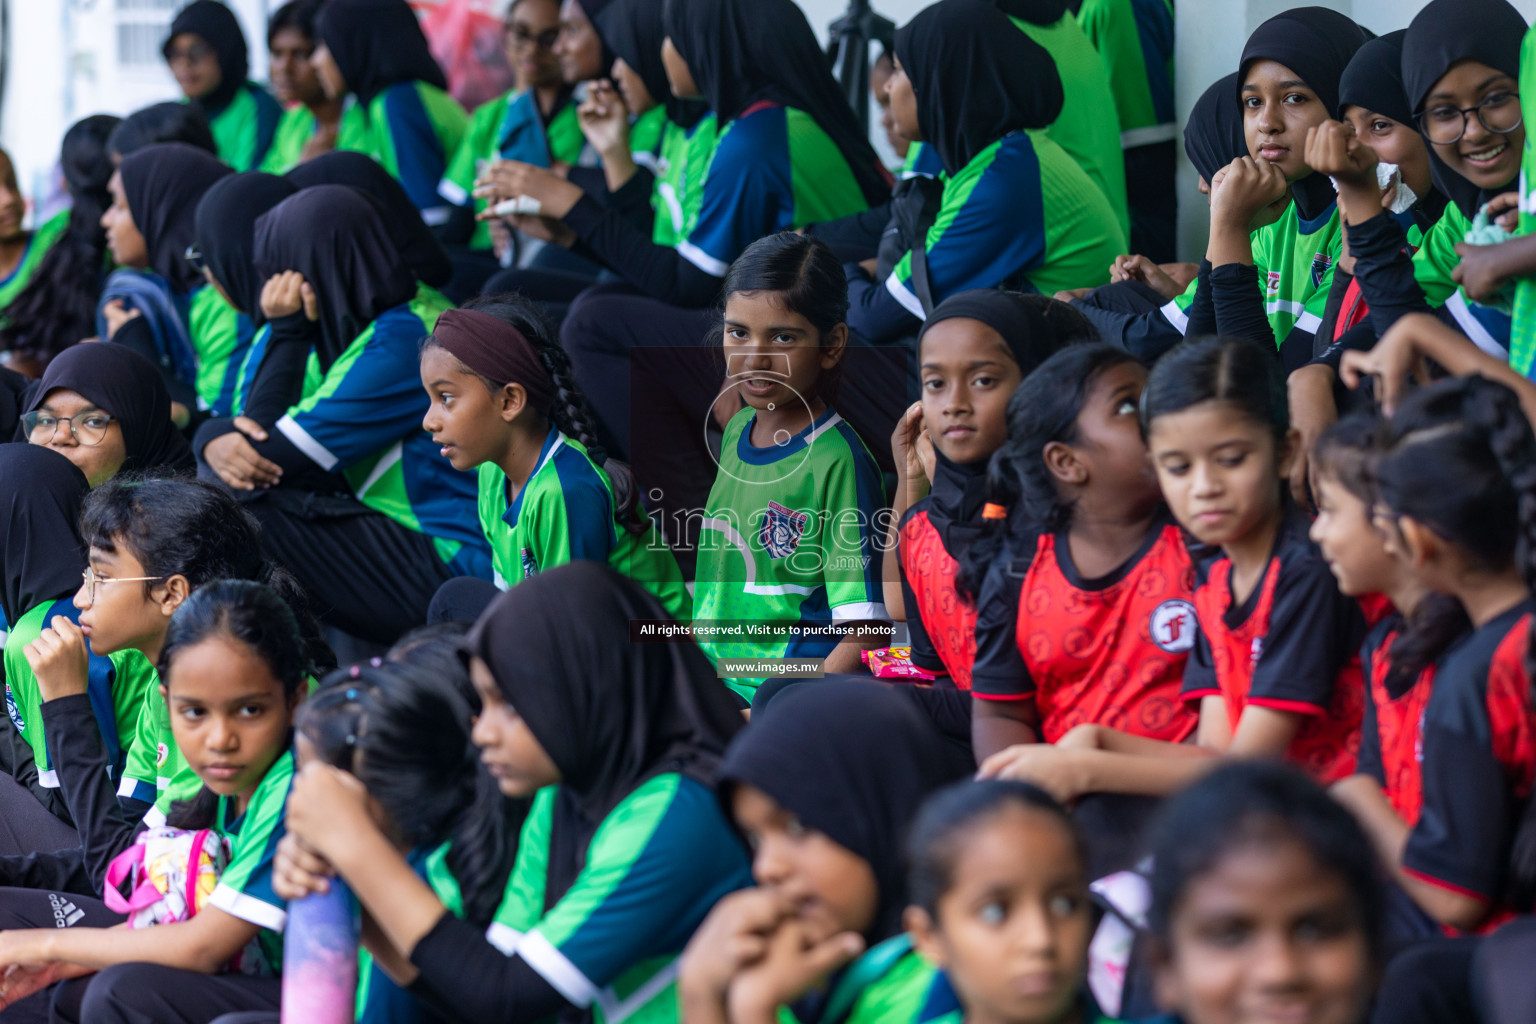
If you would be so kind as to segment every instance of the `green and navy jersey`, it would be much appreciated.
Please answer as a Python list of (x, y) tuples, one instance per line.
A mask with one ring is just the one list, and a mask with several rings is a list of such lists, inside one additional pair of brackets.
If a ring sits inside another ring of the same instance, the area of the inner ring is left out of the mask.
[[(578, 120), (576, 103), (569, 97), (545, 120), (540, 111), (534, 90), (513, 90), (480, 105), (469, 119), (463, 137), (436, 186), (441, 197), (454, 206), (472, 206), (476, 214), (482, 211), (486, 202), (471, 195), (482, 164), (495, 159), (515, 160), (544, 168), (557, 163), (578, 165), (589, 150)], [(492, 245), (488, 225), (479, 222), (469, 245), (474, 249), (489, 249)]]
[(677, 252), (704, 273), (723, 279), (730, 265), (749, 244), (766, 235), (833, 220), (866, 210), (867, 202), (841, 150), (809, 114), (793, 108), (766, 101), (752, 105), (722, 128), (706, 173), (698, 217), (685, 241), (678, 242)]
[(9, 275), (0, 280), (0, 311), (8, 306), (33, 278), (40, 263), (53, 246), (68, 230), (70, 209), (66, 207), (47, 220), (32, 232), (21, 259)]
[(1160, 311), (1164, 318), (1178, 330), (1180, 334), (1186, 334), (1189, 320), (1188, 311), (1193, 304), (1199, 284), (1198, 276), (1191, 280), (1185, 291), (1161, 307)]
[[(266, 353), (271, 336), (271, 322), (265, 322), (256, 331), (241, 360), (235, 376), (232, 398), (228, 415), (243, 416), (249, 393)], [(318, 389), (323, 378), (316, 353), (311, 349), (306, 365), (300, 400), (310, 397)]]
[(1065, 100), (1059, 117), (1044, 130), (1100, 188), (1123, 232), (1129, 231), (1129, 211), (1118, 121), (1104, 115), (1116, 105), (1107, 66), (1071, 13), (1064, 14), (1054, 25), (1040, 26), (1015, 17), (1014, 24), (1052, 55), (1062, 82)]
[[(12, 723), (32, 751), (41, 787), (57, 790), (61, 786), (48, 754), (41, 710), (42, 698), (36, 679), (24, 655), (24, 647), (36, 640), (58, 615), (78, 624), (79, 610), (73, 606), (72, 596), (39, 604), (10, 627), (3, 653), (6, 709)], [(146, 691), (157, 686), (155, 671), (143, 654), (135, 650), (127, 650), (107, 656), (89, 654), (87, 691), (108, 758), (109, 777), (123, 768), (123, 756), (134, 744)]]
[(1083, 0), (1077, 14), (1078, 23), (1103, 59), (1108, 69), (1120, 125), (1122, 149), (1176, 139), (1175, 111), (1173, 97), (1174, 14), (1171, 0)]
[(458, 151), (468, 127), (468, 116), (456, 100), (442, 89), (422, 81), (399, 82), (384, 89), (369, 103), (364, 113), (368, 147), (364, 150), (399, 181), (429, 227), (446, 223), (450, 211), (438, 189), (451, 160)]
[(419, 382), (419, 345), (451, 302), (424, 284), (413, 300), (384, 312), (364, 329), (329, 369), (317, 390), (288, 411), (277, 423), (277, 430), (324, 471), (343, 473), (359, 502), (432, 539), (440, 557), (460, 574), (490, 578), (489, 550), (476, 517), (476, 485), (474, 475), (453, 469), (421, 426), (429, 401)]
[(239, 173), (259, 168), (272, 144), (283, 113), (281, 105), (261, 86), (246, 81), (226, 107), (209, 121), (219, 157)]
[[(376, 964), (368, 950), (360, 948), (357, 997), (355, 1015), (355, 1024), (424, 1024), (431, 1019), (414, 994), (400, 987)], [(418, 876), (425, 882), (450, 913), (457, 917), (463, 917), (462, 896), (457, 880), (448, 868), (446, 861), (449, 845), (445, 843), (433, 850), (415, 850), (406, 858)]]
[(1265, 311), (1274, 334), (1277, 350), (1294, 329), (1315, 333), (1320, 325), (1332, 284), (1333, 270), (1341, 251), (1342, 239), (1341, 222), (1335, 202), (1311, 221), (1302, 219), (1292, 201), (1278, 221), (1255, 232), (1251, 239), (1252, 254), (1263, 295)]
[(256, 331), (249, 317), (237, 311), (211, 286), (203, 285), (194, 290), (189, 303), (188, 322), (190, 337), (198, 362), (195, 387), (199, 407), (216, 417), (231, 415), (240, 371)]
[(285, 808), (294, 773), (294, 759), (290, 748), (274, 762), (249, 799), (245, 812), (231, 821), (233, 802), (220, 797), (213, 830), (230, 842), (230, 860), (207, 904), (261, 928), (258, 940), (264, 958), (275, 974), (280, 969), (282, 946), (281, 934), (286, 922), (286, 901), (277, 895), (271, 882), (276, 849), (285, 832)]
[[(1536, 363), (1536, 278), (1527, 277), (1516, 280), (1510, 340), (1510, 361), (1516, 371), (1529, 378)], [(1517, 187), (1520, 201), (1518, 235), (1526, 235), (1536, 231), (1536, 164), (1536, 146), (1527, 130), (1522, 157), (1521, 169)], [(1522, 114), (1533, 113), (1531, 105), (1536, 104), (1536, 30), (1528, 30), (1521, 47), (1519, 84), (1522, 100)], [(1522, 123), (1536, 123), (1527, 119)]]
[[(874, 459), (851, 427), (830, 407), (786, 442), (759, 449), (750, 442), (755, 410), (738, 411), (725, 430), (717, 474), (701, 525), (694, 602), (694, 622), (716, 629), (744, 628), (747, 623), (778, 623), (796, 630), (778, 629), (765, 636), (700, 634), (698, 643), (714, 661), (732, 658), (825, 658), (840, 641), (817, 626), (889, 619), (883, 600), (876, 516), (886, 504), (882, 480)], [(761, 679), (726, 678), (730, 687), (750, 699)]]
[(1452, 273), (1461, 260), (1454, 247), (1465, 240), (1472, 222), (1454, 202), (1447, 204), (1439, 221), (1425, 234), (1422, 244), (1414, 255), (1414, 276), (1431, 306), (1444, 307), (1461, 330), (1482, 350), (1496, 358), (1510, 360), (1509, 347), (1512, 339), (1513, 321), (1511, 316), (1496, 308), (1471, 302), (1452, 277)]
[(630, 151), (635, 163), (657, 175), (659, 165), (659, 155), (663, 137), (670, 122), (664, 106), (658, 105), (639, 115), (630, 117)]
[[(944, 185), (941, 209), (928, 232), (926, 248), (928, 275), (934, 305), (961, 291), (1010, 285), (1051, 295), (1060, 290), (1104, 283), (1115, 257), (1126, 250), (1125, 234), (1108, 202), (1069, 155), (1044, 132), (1015, 132), (990, 145)], [(912, 284), (911, 253), (904, 255), (886, 279), (884, 291), (911, 315), (923, 320), (927, 316)], [(870, 308), (870, 325), (853, 322), (865, 318), (856, 312), (850, 324), (868, 338), (889, 335), (890, 316)]]
[(938, 177), (944, 173), (942, 160), (935, 148), (919, 141), (910, 143), (907, 154), (904, 160), (900, 176), (904, 179), (920, 176), (927, 177)]
[(691, 128), (685, 128), (670, 121), (665, 124), (660, 142), (652, 204), (656, 211), (652, 242), (674, 248), (691, 232), (698, 219), (703, 199), (703, 183), (717, 143), (717, 121), (713, 112), (707, 114)]
[[(190, 774), (172, 736), (166, 704), (156, 677), (147, 685), (118, 790), (118, 796), (154, 806), (171, 785), (173, 779), (185, 771)], [(153, 824), (163, 824), (163, 816), (157, 816)], [(177, 786), (178, 791), (193, 787), (187, 786)]]
[(719, 898), (752, 884), (748, 855), (709, 787), (681, 774), (662, 773), (647, 780), (622, 800), (597, 828), (570, 889), (546, 911), (545, 882), (549, 874), (556, 788), (540, 790), (522, 830), (508, 895), (485, 937), (508, 956), (517, 955), (578, 1009), (590, 1010), (596, 1024), (674, 1024), (680, 1018), (676, 990), (677, 957)]
[(958, 999), (946, 976), (917, 953), (913, 948), (910, 936), (902, 933), (871, 948), (835, 977), (830, 993), (816, 1015), (804, 1024), (932, 1024), (953, 1019), (958, 1023), (963, 1015)]
[[(278, 123), (272, 143), (259, 168), (264, 172), (281, 175), (299, 165), (304, 147), (318, 130), (318, 121), (307, 107), (299, 104), (285, 111)], [(367, 152), (369, 148), (368, 133), (360, 110), (350, 97), (339, 119), (335, 149), (339, 151), (352, 151)]]
[(673, 554), (649, 519), (646, 534), (636, 536), (615, 521), (613, 488), (606, 472), (592, 461), (583, 445), (551, 424), (534, 471), (515, 496), (509, 496), (510, 486), (505, 473), (491, 461), (479, 466), (479, 520), (490, 547), (495, 584), (504, 589), (542, 571), (576, 560), (602, 561), (651, 590), (675, 620), (689, 622), (693, 605)]

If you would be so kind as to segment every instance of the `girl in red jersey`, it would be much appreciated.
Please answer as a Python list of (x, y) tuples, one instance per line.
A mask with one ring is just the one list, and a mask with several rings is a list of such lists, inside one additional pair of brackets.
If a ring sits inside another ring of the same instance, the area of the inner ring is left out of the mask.
[(1148, 374), (1133, 356), (1109, 345), (1088, 345), (1057, 352), (1025, 380), (1008, 404), (1008, 441), (991, 462), (992, 501), (1007, 508), (962, 559), (961, 591), (976, 596), (976, 658), (972, 678), (972, 745), (980, 762), (1015, 744), (1054, 743), (1080, 724), (1108, 725), (1136, 736), (1177, 743), (1193, 732), (1195, 721), (1178, 696), (1185, 660), (1193, 644), (1192, 565), (1178, 529), (1163, 506), (1139, 428), (1138, 403)]
[[(899, 478), (894, 513), (900, 525), (892, 552), (899, 570), (898, 593), (888, 595), (887, 606), (905, 608), (915, 665), (951, 681), (960, 691), (970, 690), (975, 650), (975, 608), (957, 596), (954, 584), (959, 560), (981, 530), (988, 461), (1007, 439), (1009, 399), (1022, 380), (1054, 351), (1076, 339), (1066, 335), (1072, 327), (1053, 324), (1038, 302), (1018, 293), (978, 290), (956, 294), (934, 308), (918, 338), (922, 398), (907, 411), (892, 440)], [(919, 449), (922, 434), (931, 442), (933, 465), (925, 468)], [(927, 494), (908, 505), (913, 493), (920, 494), (930, 472), (933, 480)]]
[(1404, 890), (1436, 923), (1460, 930), (1486, 929), (1531, 906), (1530, 879), (1510, 870), (1512, 849), (1536, 771), (1536, 725), (1527, 660), (1531, 627), (1531, 583), (1536, 577), (1536, 440), (1512, 390), (1474, 375), (1437, 382), (1405, 398), (1388, 426), (1376, 474), (1382, 510), (1378, 521), (1422, 588), (1455, 597), (1470, 620), (1473, 632), (1441, 659), (1423, 714), (1420, 806), (1414, 820), (1388, 813), (1382, 797), (1369, 791), (1342, 792)]
[(1013, 747), (984, 762), (981, 773), (1034, 781), (1064, 799), (1092, 791), (1165, 795), (1213, 768), (1220, 757), (1287, 757), (1328, 783), (1353, 772), (1363, 700), (1357, 653), (1365, 625), (1357, 604), (1339, 593), (1327, 566), (1307, 537), (1308, 520), (1284, 498), (1296, 434), (1289, 427), (1283, 375), (1272, 351), (1244, 340), (1202, 339), (1181, 344), (1158, 362), (1141, 397), (1142, 422), (1162, 492), (1177, 521), (1201, 544), (1221, 548), (1218, 555), (1198, 567), (1193, 603), (1199, 630), (1184, 670), (1182, 696), (1200, 707), (1196, 744), (1172, 743), (1102, 726), (1074, 730), (1055, 750)]

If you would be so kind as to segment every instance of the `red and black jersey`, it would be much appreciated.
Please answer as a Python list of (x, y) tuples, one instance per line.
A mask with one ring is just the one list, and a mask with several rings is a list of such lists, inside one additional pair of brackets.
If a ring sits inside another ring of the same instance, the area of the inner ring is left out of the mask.
[(959, 689), (969, 690), (976, 649), (976, 607), (959, 596), (954, 585), (959, 562), (946, 546), (943, 531), (933, 522), (929, 499), (924, 498), (910, 509), (901, 522), (898, 551), (913, 664), (932, 673), (947, 674)]
[[(1524, 668), (1533, 602), (1525, 601), (1478, 628), (1442, 659), (1424, 716), (1423, 741), (1422, 808), (1403, 854), (1403, 869), (1424, 882), (1495, 904), (1503, 891), (1512, 840), (1536, 775), (1536, 711), (1532, 704), (1531, 683)], [(1495, 914), (1492, 925), (1508, 916)]]
[(1340, 593), (1332, 573), (1307, 535), (1309, 522), (1293, 507), (1279, 531), (1267, 569), (1247, 600), (1235, 605), (1229, 588), (1231, 561), (1223, 555), (1204, 566), (1194, 599), (1200, 634), (1186, 667), (1183, 694), (1191, 702), (1213, 695), (1223, 696), (1232, 729), (1235, 733), (1244, 708), (1250, 704), (1307, 716), (1285, 755), (1325, 784), (1350, 775), (1355, 769), (1364, 699), (1359, 650), (1365, 629), (1360, 604)]
[(1361, 661), (1369, 698), (1364, 706), (1359, 755), (1356, 772), (1376, 779), (1394, 810), (1411, 828), (1418, 820), (1422, 803), (1423, 725), (1437, 666), (1430, 663), (1404, 686), (1388, 686), (1392, 646), (1403, 629), (1403, 618), (1395, 612), (1372, 628), (1362, 648)]
[(1078, 724), (1092, 723), (1151, 738), (1179, 743), (1193, 732), (1198, 718), (1179, 700), (1179, 689), (1185, 661), (1195, 641), (1192, 562), (1177, 524), (1159, 521), (1136, 553), (1112, 573), (1096, 579), (1082, 579), (1072, 561), (1066, 533), (1025, 537), (1008, 560), (990, 572), (978, 605), (976, 658), (972, 681), (976, 699), (1034, 701), (1044, 741), (1054, 742)]

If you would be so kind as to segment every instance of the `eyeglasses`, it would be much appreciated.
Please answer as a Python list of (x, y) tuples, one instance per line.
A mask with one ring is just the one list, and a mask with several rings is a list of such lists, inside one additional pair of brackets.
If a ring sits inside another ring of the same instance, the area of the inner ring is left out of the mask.
[(214, 55), (214, 51), (210, 46), (200, 43), (190, 45), (183, 49), (170, 49), (165, 54), (165, 58), (168, 64), (174, 64), (180, 62), (187, 62), (196, 63)]
[(100, 444), (104, 439), (108, 428), (115, 417), (100, 411), (94, 411), (71, 417), (58, 417), (46, 412), (29, 412), (22, 417), (22, 424), (29, 443), (45, 446), (53, 441), (60, 424), (69, 424), (69, 430), (78, 444), (89, 447)]
[(539, 49), (548, 50), (552, 49), (556, 42), (561, 31), (559, 26), (534, 33), (527, 26), (517, 23), (505, 25), (504, 31), (507, 36), (519, 45), (536, 45)]
[(200, 273), (206, 269), (206, 263), (199, 248), (195, 243), (188, 246), (184, 251), (183, 256), (186, 261), (191, 265), (193, 269)]
[(97, 586), (121, 582), (156, 582), (163, 581), (166, 577), (108, 578), (102, 578), (97, 576), (92, 568), (88, 566), (82, 574), (83, 584), (82, 588), (87, 606), (93, 605), (97, 595)]
[(1421, 132), (1432, 144), (1449, 145), (1458, 142), (1465, 135), (1469, 115), (1474, 115), (1487, 131), (1502, 135), (1512, 132), (1522, 124), (1522, 115), (1518, 93), (1498, 92), (1486, 96), (1476, 107), (1458, 108), (1448, 105), (1431, 107), (1419, 114), (1417, 118)]

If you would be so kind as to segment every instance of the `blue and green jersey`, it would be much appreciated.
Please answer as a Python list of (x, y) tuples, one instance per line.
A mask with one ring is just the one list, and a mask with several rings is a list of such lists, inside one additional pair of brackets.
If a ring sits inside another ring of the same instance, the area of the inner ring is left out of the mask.
[(281, 105), (263, 88), (247, 81), (237, 92), (228, 105), (210, 120), (209, 124), (216, 144), (218, 156), (239, 173), (259, 168), (271, 147), (283, 113)]
[(450, 210), (438, 189), (449, 163), (464, 139), (469, 119), (461, 105), (445, 91), (422, 81), (407, 81), (384, 88), (368, 105), (365, 112), (367, 147), (363, 150), (399, 181), (429, 227), (446, 223)]
[(702, 187), (699, 214), (685, 240), (678, 242), (677, 252), (704, 273), (723, 279), (730, 265), (749, 244), (766, 235), (832, 220), (867, 209), (867, 202), (841, 150), (808, 113), (765, 100), (748, 108), (721, 129)]
[(668, 121), (665, 125), (660, 142), (652, 204), (656, 213), (652, 241), (659, 245), (674, 247), (689, 235), (698, 220), (703, 200), (703, 185), (717, 142), (717, 122), (714, 113), (709, 113), (689, 129)]
[[(540, 112), (534, 90), (512, 90), (479, 106), (468, 121), (463, 137), (453, 154), (437, 187), (441, 198), (453, 206), (472, 207), (477, 214), (483, 210), (486, 202), (471, 195), (482, 164), (500, 158), (547, 168), (557, 163), (579, 165), (589, 150), (576, 113), (577, 105), (569, 98), (552, 112), (547, 121)], [(469, 244), (472, 249), (490, 249), (491, 243), (488, 225), (479, 223)]]
[(360, 503), (431, 539), (440, 558), (458, 574), (491, 578), (490, 552), (476, 515), (476, 477), (456, 470), (440, 454), (421, 424), (430, 400), (419, 384), (419, 345), (451, 303), (438, 292), (422, 284), (413, 300), (384, 312), (364, 329), (327, 371), (318, 388), (278, 420), (277, 429), (322, 470), (343, 474)]
[(598, 827), (571, 888), (546, 912), (545, 883), (549, 874), (556, 788), (540, 790), (523, 828), (507, 897), (487, 933), (487, 940), (509, 956), (516, 954), (579, 1010), (589, 1010), (596, 1024), (625, 1020), (634, 1024), (674, 1024), (679, 1018), (675, 979), (679, 954), (710, 910), (724, 895), (752, 884), (747, 851), (727, 821), (712, 789), (693, 779), (672, 772), (655, 775), (626, 796)]
[[(283, 113), (278, 123), (272, 143), (259, 169), (265, 172), (282, 175), (299, 165), (304, 147), (317, 132), (319, 123), (311, 111), (303, 105), (296, 105)], [(340, 116), (335, 147), (337, 151), (369, 152), (368, 132), (360, 109), (349, 99)]]
[[(700, 531), (694, 603), (694, 621), (716, 632), (698, 636), (700, 645), (716, 664), (722, 659), (825, 658), (840, 640), (825, 629), (832, 624), (889, 620), (883, 599), (876, 516), (885, 504), (883, 482), (872, 456), (849, 424), (829, 408), (785, 443), (759, 448), (750, 441), (756, 411), (747, 407), (731, 418), (724, 435), (717, 477), (710, 493)], [(726, 675), (726, 683), (749, 700), (762, 679)], [(746, 633), (746, 623), (795, 624), (761, 636)]]
[(249, 317), (237, 311), (211, 286), (203, 285), (193, 290), (188, 307), (189, 336), (198, 362), (195, 386), (199, 407), (216, 417), (232, 415), (239, 376), (256, 331)]
[(70, 210), (66, 207), (47, 220), (31, 233), (21, 259), (11, 273), (0, 280), (0, 312), (9, 305), (34, 277), (41, 262), (57, 241), (68, 231)]
[(1295, 329), (1315, 334), (1321, 324), (1342, 244), (1341, 220), (1335, 202), (1311, 220), (1302, 218), (1293, 201), (1276, 222), (1252, 233), (1251, 247), (1267, 318), (1271, 326), (1278, 349)]
[(613, 488), (606, 472), (593, 462), (581, 442), (567, 436), (551, 424), (533, 473), (515, 496), (509, 496), (509, 482), (501, 469), (490, 461), (479, 466), (479, 516), (490, 547), (495, 581), (503, 589), (542, 571), (576, 560), (601, 561), (645, 586), (658, 598), (671, 616), (682, 623), (691, 620), (692, 602), (673, 554), (648, 518), (646, 533), (635, 535), (615, 521)]
[(1176, 139), (1176, 123), (1173, 89), (1174, 17), (1172, 0), (1083, 0), (1077, 14), (1077, 21), (1106, 64), (1119, 120), (1123, 150)]
[(272, 880), (275, 852), (285, 832), (284, 822), (287, 799), (294, 775), (293, 753), (289, 749), (274, 762), (249, 799), (245, 812), (236, 818), (232, 799), (219, 798), (213, 829), (230, 844), (230, 860), (207, 904), (261, 928), (256, 943), (270, 973), (280, 972), (282, 948), (281, 933), (286, 923), (286, 901), (276, 894)]
[(1499, 308), (1472, 302), (1452, 277), (1452, 273), (1461, 260), (1454, 247), (1464, 241), (1472, 222), (1456, 203), (1448, 203), (1440, 219), (1424, 236), (1423, 243), (1413, 257), (1415, 277), (1431, 306), (1444, 307), (1459, 328), (1483, 351), (1498, 358), (1512, 360), (1510, 350), (1513, 334), (1513, 317)]

